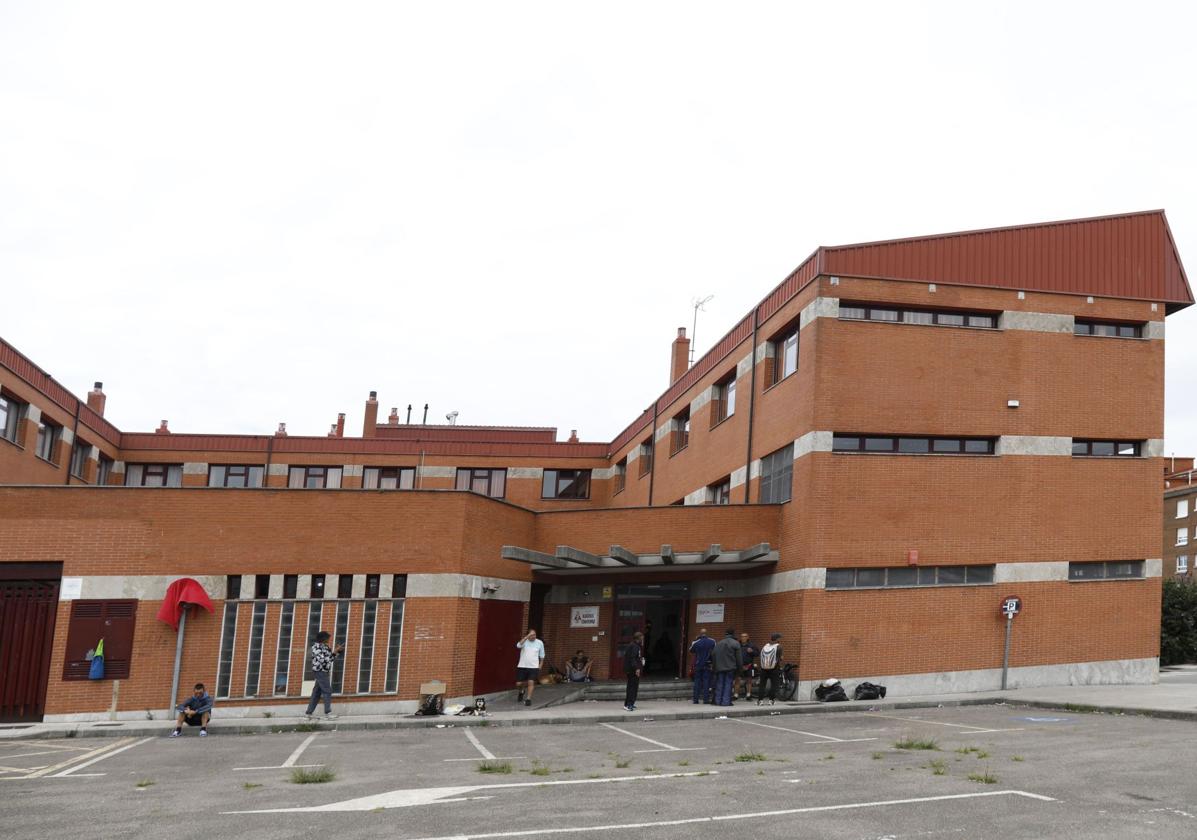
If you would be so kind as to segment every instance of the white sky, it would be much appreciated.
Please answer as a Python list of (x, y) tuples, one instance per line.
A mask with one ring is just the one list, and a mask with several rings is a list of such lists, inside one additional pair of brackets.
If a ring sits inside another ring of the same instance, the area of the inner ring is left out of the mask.
[[(853, 4), (852, 10), (762, 4), (646, 3), (67, 4), (0, 2), (0, 334), (80, 395), (103, 379), (111, 419), (125, 431), (149, 430), (168, 417), (173, 431), (270, 433), (283, 420), (292, 434), (325, 434), (339, 410), (357, 435), (367, 391), (377, 388), (382, 410), (431, 403), (430, 420), (459, 409), (461, 423), (553, 425), (589, 440), (610, 440), (667, 385), (669, 346), (696, 296), (715, 295), (698, 323), (697, 348), (704, 351), (817, 246), (1164, 207), (1192, 276), (1197, 280), (1197, 68), (1193, 4)], [(1166, 452), (1197, 454), (1196, 306), (1168, 320)]]

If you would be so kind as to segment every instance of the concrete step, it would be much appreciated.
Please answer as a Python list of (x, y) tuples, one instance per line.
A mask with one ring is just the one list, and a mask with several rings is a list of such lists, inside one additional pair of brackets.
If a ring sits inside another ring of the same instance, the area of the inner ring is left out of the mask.
[[(642, 699), (689, 699), (692, 692), (692, 684), (687, 680), (655, 680), (653, 681), (642, 681), (639, 688), (638, 697)], [(626, 684), (620, 681), (590, 683), (584, 691), (582, 700), (624, 700)]]

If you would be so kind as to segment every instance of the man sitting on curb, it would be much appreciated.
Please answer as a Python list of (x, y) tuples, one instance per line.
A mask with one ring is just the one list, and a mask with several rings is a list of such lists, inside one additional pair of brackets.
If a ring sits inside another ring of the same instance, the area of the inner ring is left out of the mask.
[(202, 738), (208, 735), (207, 728), (213, 706), (212, 698), (206, 691), (203, 683), (197, 683), (194, 687), (193, 694), (183, 703), (178, 705), (175, 709), (179, 712), (176, 722), (176, 727), (170, 737), (181, 737), (182, 725), (201, 726), (199, 734)]

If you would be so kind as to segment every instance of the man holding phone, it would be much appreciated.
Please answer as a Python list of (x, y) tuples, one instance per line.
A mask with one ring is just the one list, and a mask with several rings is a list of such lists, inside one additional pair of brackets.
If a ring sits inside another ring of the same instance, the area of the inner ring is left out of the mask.
[(522, 700), (525, 706), (530, 707), (536, 681), (539, 675), (539, 670), (545, 657), (545, 649), (542, 641), (538, 639), (535, 629), (529, 629), (528, 633), (515, 645), (520, 651), (517, 667), (517, 687), (519, 691), (517, 703)]
[(311, 646), (311, 666), (315, 683), (305, 716), (310, 721), (318, 702), (322, 697), (324, 708), (324, 718), (329, 721), (337, 718), (331, 711), (332, 689), (330, 679), (331, 670), (335, 660), (344, 650), (344, 645), (338, 645), (334, 652), (327, 643), (331, 635), (326, 631), (317, 632), (315, 643)]

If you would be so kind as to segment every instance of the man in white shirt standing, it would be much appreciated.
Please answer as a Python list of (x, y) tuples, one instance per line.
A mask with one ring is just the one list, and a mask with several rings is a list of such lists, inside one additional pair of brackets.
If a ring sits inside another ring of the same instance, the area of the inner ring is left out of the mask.
[(535, 685), (545, 656), (545, 649), (542, 641), (538, 639), (535, 629), (529, 629), (528, 633), (515, 645), (520, 651), (517, 669), (517, 687), (519, 691), (517, 703), (522, 700), (525, 706), (530, 707)]

